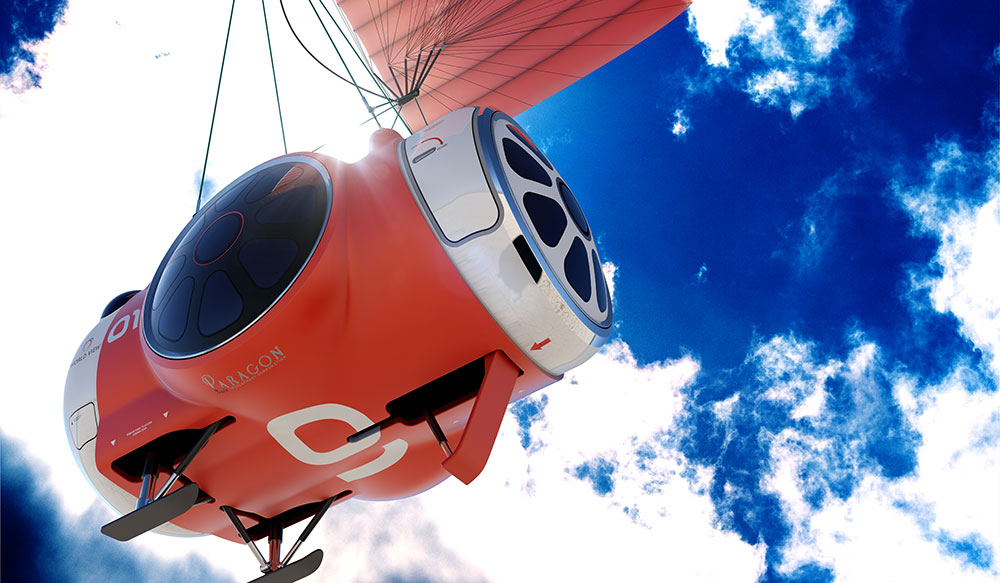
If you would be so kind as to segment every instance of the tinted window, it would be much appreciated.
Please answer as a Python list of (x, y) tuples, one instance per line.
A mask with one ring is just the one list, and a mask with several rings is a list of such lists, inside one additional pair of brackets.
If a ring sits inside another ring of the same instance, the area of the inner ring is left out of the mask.
[(523, 178), (548, 186), (552, 186), (552, 181), (549, 175), (541, 165), (524, 148), (514, 141), (508, 138), (503, 138), (502, 142), (505, 156), (510, 167), (519, 175)]
[(235, 186), (230, 186), (227, 190), (215, 196), (209, 203), (214, 203), (216, 211), (222, 212), (235, 203), (244, 192), (254, 181), (254, 177), (250, 176)]
[(186, 256), (180, 255), (169, 264), (161, 276), (160, 283), (157, 287), (152, 304), (154, 309), (157, 309), (167, 295), (182, 269), (186, 260)]
[(281, 194), (277, 194), (256, 213), (256, 220), (261, 223), (298, 223), (306, 220), (313, 211), (315, 198), (313, 186), (302, 186)]
[(199, 264), (204, 265), (215, 261), (233, 246), (243, 227), (243, 216), (237, 212), (230, 212), (214, 221), (204, 232), (198, 241), (194, 250), (194, 260)]
[(587, 302), (591, 299), (592, 292), (590, 280), (590, 268), (588, 255), (583, 241), (578, 237), (576, 237), (569, 250), (564, 261), (564, 267), (567, 280), (583, 301)]
[(260, 173), (248, 190), (244, 200), (247, 203), (254, 203), (271, 193), (280, 181), (292, 168), (293, 164), (281, 164), (268, 169)]
[(226, 273), (222, 271), (215, 271), (206, 280), (199, 309), (198, 324), (199, 332), (205, 336), (210, 336), (220, 331), (236, 321), (239, 317), (243, 309), (243, 302), (239, 293)]
[(179, 244), (177, 249), (180, 249), (195, 242), (203, 232), (204, 222), (204, 215), (199, 215), (193, 222), (185, 235)]
[(565, 182), (559, 181), (559, 188), (562, 198), (573, 220), (582, 233), (589, 238), (590, 234), (589, 226), (576, 198)]
[(194, 285), (194, 278), (186, 277), (177, 288), (164, 307), (158, 320), (158, 331), (164, 338), (175, 342), (181, 338), (186, 330), (188, 316)]
[(592, 251), (591, 257), (594, 271), (594, 280), (596, 288), (596, 299), (599, 311), (604, 312), (607, 306), (607, 292), (605, 279), (602, 271), (596, 251)]
[(262, 288), (268, 288), (276, 284), (293, 264), (298, 248), (294, 241), (287, 239), (257, 239), (247, 243), (240, 252), (240, 262), (256, 285)]
[(508, 123), (507, 128), (527, 147), (551, 170), (554, 170), (551, 164), (544, 155), (525, 134), (516, 127)]
[(555, 247), (561, 238), (567, 226), (567, 219), (561, 205), (555, 200), (539, 194), (529, 192), (524, 195), (523, 202), (526, 211), (536, 231), (544, 243), (550, 247)]
[(293, 282), (311, 256), (322, 235), (331, 208), (332, 194), (320, 170), (307, 161), (283, 162), (250, 173), (226, 191), (221, 201), (229, 205), (225, 212), (216, 204), (204, 206), (168, 252), (150, 286), (143, 312), (144, 338), (155, 352), (168, 358), (186, 358), (212, 350), (250, 326), (277, 301)]

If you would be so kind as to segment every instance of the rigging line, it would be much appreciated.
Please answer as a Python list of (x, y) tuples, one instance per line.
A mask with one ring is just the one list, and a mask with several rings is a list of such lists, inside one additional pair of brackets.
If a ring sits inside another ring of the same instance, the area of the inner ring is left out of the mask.
[(586, 9), (592, 6), (603, 2), (603, 0), (595, 0), (588, 2), (568, 2), (561, 0), (546, 2), (541, 2), (533, 6), (524, 7), (519, 5), (511, 5), (504, 19), (492, 18), (481, 26), (478, 30), (496, 30), (499, 35), (512, 26), (522, 26), (526, 25), (532, 28), (537, 25), (558, 18), (568, 12)]
[(404, 56), (403, 74), (404, 76), (404, 92), (405, 90), (404, 96), (409, 90), (409, 85), (408, 62), (408, 57)]
[(343, 82), (354, 85), (359, 91), (363, 91), (375, 97), (384, 98), (384, 96), (362, 87), (361, 87), (344, 77), (334, 71), (324, 63), (309, 50), (296, 32), (290, 21), (284, 6), (284, 0), (279, 0), (285, 20), (290, 30), (297, 41), (306, 53), (316, 61), (321, 66)]
[(426, 117), (423, 112), (419, 102), (416, 98), (414, 98), (414, 102), (416, 105), (423, 121), (425, 126), (429, 125), (428, 124)]
[[(312, 0), (307, 0), (309, 3), (320, 24), (331, 43), (338, 57), (341, 61), (351, 80), (351, 84), (355, 86), (364, 105), (370, 114), (374, 116), (372, 106), (370, 105), (362, 92), (362, 88), (357, 83), (339, 50), (334, 42), (314, 5)], [(381, 127), (376, 116), (375, 121)]]
[(266, 34), (268, 43), (269, 53), (272, 71), (272, 75), (274, 82), (275, 92), (279, 118), (279, 122), (281, 129), (284, 152), (286, 154), (288, 153), (287, 142), (284, 128), (277, 83), (271, 43), (266, 13), (266, 8), (263, 0), (261, 0)]
[[(367, 61), (358, 52), (346, 34), (325, 4), (324, 0), (319, 0), (319, 2), (330, 19), (336, 27), (345, 41), (352, 50), (358, 60), (375, 83), (382, 95), (381, 96), (388, 101), (393, 101), (399, 98), (391, 90), (384, 81), (378, 78), (369, 67)], [(386, 93), (387, 90), (392, 95), (392, 99)]]
[(395, 73), (394, 68), (390, 66), (388, 68), (391, 75), (394, 83), (400, 95), (405, 95), (405, 93), (401, 87), (400, 87), (398, 79)]
[[(399, 100), (399, 96), (396, 96), (384, 81), (378, 78), (369, 67), (367, 61), (361, 56), (335, 18), (334, 18), (323, 0), (319, 0), (320, 4), (341, 35), (365, 70), (376, 84), (384, 99), (391, 104)], [(362, 96), (362, 98), (380, 129), (381, 125), (373, 109)], [(347, 66), (334, 43), (334, 48), (340, 58), (346, 70)], [(392, 105), (397, 117), (401, 117), (401, 111)], [(322, 21), (317, 12), (317, 17), (320, 21), (322, 26)], [(391, 99), (386, 93), (394, 95)], [(347, 73), (351, 74), (349, 68)], [(407, 125), (403, 120), (404, 126)], [(326, 31), (325, 25), (323, 30)], [(329, 39), (329, 33), (327, 35)], [(353, 81), (353, 75), (351, 77)]]
[[(515, 3), (504, 8), (501, 12), (508, 12), (507, 18), (499, 18), (500, 11), (495, 12), (491, 18), (482, 20), (460, 31), (456, 30), (453, 43), (512, 35), (523, 35), (538, 29), (545, 28), (551, 21), (559, 18), (568, 13), (596, 6), (599, 2), (595, 0), (587, 2), (577, 2), (569, 5), (564, 1), (557, 0), (553, 2), (543, 2), (533, 7), (523, 9)], [(609, 18), (625, 13), (633, 7), (629, 7), (621, 10), (606, 13)]]
[[(461, 80), (465, 82), (483, 89), (484, 93), (472, 101), (482, 101), (485, 96), (491, 93), (494, 93), (500, 96), (522, 104), (529, 107), (536, 105), (507, 94), (499, 90), (504, 85), (494, 88), (466, 79)], [(447, 85), (443, 84), (430, 90), (426, 95), (433, 95), (439, 93), (454, 101), (458, 101), (444, 93), (441, 89)], [(447, 79), (449, 78), (440, 76), (436, 78)]]
[(408, 85), (408, 92), (418, 88), (416, 84), (417, 79), (422, 71), (420, 67), (421, 63), (422, 54), (422, 50), (417, 52), (417, 56), (414, 68), (413, 69), (413, 82)]
[[(518, 34), (522, 32), (526, 33), (574, 26), (602, 21), (606, 23), (615, 18), (627, 15), (632, 16), (641, 15), (647, 13), (661, 11), (665, 10), (670, 7), (652, 7), (643, 9), (629, 9), (623, 12), (593, 17), (585, 18), (553, 24), (546, 23), (529, 29), (524, 29), (520, 31), (510, 29), (510, 34)], [(463, 42), (488, 39), (495, 35), (475, 37), (471, 35), (458, 42)], [(508, 34), (507, 30), (503, 34)]]
[[(502, 52), (516, 50), (534, 50), (538, 48), (544, 48), (561, 49), (566, 47), (554, 45), (547, 47), (538, 43), (530, 46), (496, 45), (491, 46), (483, 45), (481, 41), (491, 37), (483, 35), (483, 30), (475, 35), (469, 33), (465, 38), (457, 39), (448, 53), (449, 57), (458, 57), (462, 53), (471, 54), (475, 53), (490, 54), (477, 62), (475, 58), (463, 57), (472, 62), (464, 67), (457, 64), (446, 64), (443, 60), (438, 67), (445, 67), (450, 66), (456, 68), (455, 75), (460, 74), (462, 70), (474, 69), (478, 64), (486, 64)], [(580, 19), (570, 22), (565, 22), (553, 25), (547, 24), (538, 29), (554, 28), (598, 21), (607, 21), (617, 15), (609, 12), (607, 16), (585, 19)], [(552, 54), (527, 69), (546, 73), (574, 78), (579, 78), (574, 75), (543, 69), (537, 66), (555, 54)], [(613, 43), (583, 43), (577, 42), (571, 46), (613, 46)], [(625, 11), (617, 14), (635, 14), (658, 9), (638, 10), (630, 8)], [(528, 31), (527, 29), (517, 30), (511, 28), (502, 32), (520, 34)], [(476, 42), (476, 48), (462, 49), (463, 45), (470, 42)]]
[(207, 168), (207, 164), (216, 114), (218, 101), (221, 90), (221, 84), (225, 61), (231, 29), (236, 0), (233, 0), (227, 30), (219, 76), (215, 101), (210, 128), (201, 178), (196, 206), (196, 214), (200, 209), (202, 195), (205, 179), (205, 175)]
[(424, 70), (415, 85), (415, 90), (419, 91), (431, 70), (444, 48), (443, 44), (435, 50), (432, 48), (432, 54), (428, 58), (427, 64)]
[[(375, 120), (376, 116), (381, 116), (393, 110), (396, 105), (394, 102), (387, 102), (375, 107), (373, 115), (367, 118), (358, 125), (363, 126), (368, 123)], [(393, 118), (393, 127), (400, 116), (396, 115)]]
[(620, 42), (587, 42), (577, 41), (570, 45), (535, 43), (521, 43), (517, 45), (489, 45), (478, 43), (474, 46), (464, 47), (460, 44), (450, 45), (449, 56), (461, 55), (465, 58), (472, 58), (468, 55), (486, 54), (491, 57), (500, 50), (516, 52), (517, 51), (535, 51), (542, 50), (557, 51), (571, 47), (632, 47), (634, 43)]
[[(536, 65), (532, 66), (517, 65), (495, 61), (485, 60), (480, 60), (470, 57), (466, 57), (459, 55), (449, 54), (448, 57), (454, 59), (464, 59), (474, 61), (478, 72), (485, 75), (490, 75), (503, 77), (511, 81), (520, 74), (525, 72), (532, 71), (558, 76), (567, 77), (576, 80), (581, 79), (582, 75), (541, 68)], [(449, 67), (460, 70), (453, 75), (456, 76), (469, 69), (466, 66), (447, 62), (443, 62), (438, 67), (440, 71)], [(513, 73), (505, 73), (498, 70), (500, 68), (515, 69)], [(489, 69), (494, 67), (494, 71)]]
[[(513, 33), (522, 36), (531, 30), (532, 22), (546, 22), (562, 14), (562, 10), (553, 10), (552, 7), (564, 4), (565, 0), (550, 0), (528, 10), (522, 10), (517, 14), (518, 2), (507, 2), (498, 7), (488, 8), (488, 2), (474, 0), (470, 2), (454, 2), (436, 16), (420, 19), (419, 24), (415, 21), (411, 21), (404, 39), (394, 39), (391, 43), (381, 39), (381, 49), (372, 54), (372, 58), (384, 59), (390, 67), (402, 45), (410, 46), (412, 38), (419, 36), (418, 43), (425, 44), (432, 34), (437, 34), (440, 41), (447, 45), (502, 36), (508, 36)], [(522, 20), (533, 12), (546, 11), (541, 20), (535, 18), (530, 21), (504, 25), (489, 24), (500, 20), (497, 16), (515, 11), (513, 18)], [(480, 29), (491, 29), (495, 31), (490, 36), (484, 36)], [(384, 19), (389, 18), (387, 13), (383, 12), (378, 15)], [(377, 27), (378, 17), (373, 19)], [(506, 30), (497, 26), (507, 26)], [(504, 45), (500, 45), (497, 50), (501, 50)], [(371, 11), (371, 0), (368, 5)]]

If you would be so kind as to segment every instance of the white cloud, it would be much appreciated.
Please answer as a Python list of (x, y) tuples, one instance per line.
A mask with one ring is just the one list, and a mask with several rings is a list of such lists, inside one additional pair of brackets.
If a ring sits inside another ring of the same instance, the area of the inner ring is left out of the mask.
[[(884, 369), (877, 346), (856, 333), (851, 340), (854, 347), (844, 361), (819, 359), (812, 344), (779, 335), (762, 344), (756, 352), (760, 381), (769, 387), (764, 396), (801, 408), (816, 395), (802, 389), (803, 384), (824, 382), (833, 374), (840, 375), (851, 391), (852, 411), (847, 419), (832, 412), (823, 401), (812, 409), (812, 424), (786, 427), (769, 440), (769, 469), (761, 483), (763, 490), (777, 496), (791, 528), (790, 538), (780, 549), (783, 559), (778, 569), (786, 574), (810, 563), (833, 569), (837, 581), (995, 581), (1000, 550), (1000, 502), (995, 494), (1000, 488), (1000, 394), (972, 372), (960, 366), (939, 386), (919, 386), (920, 379)], [(899, 478), (888, 478), (863, 461), (865, 439), (879, 439), (871, 432), (885, 429), (879, 424), (865, 421), (897, 406), (901, 409), (905, 425), (913, 428), (920, 437), (915, 471)], [(992, 568), (985, 569), (968, 564), (971, 559), (948, 547), (947, 541), (985, 541), (984, 556), (992, 558)], [(837, 481), (838, 465), (859, 480), (848, 498), (831, 494), (828, 486), (814, 479)], [(875, 393), (874, 379), (887, 376), (893, 386), (889, 402)]]
[(762, 10), (748, 0), (701, 0), (695, 2), (688, 8), (689, 28), (694, 31), (702, 45), (707, 62), (714, 66), (730, 67), (730, 62), (727, 54), (734, 42), (742, 36), (752, 36), (758, 39), (773, 38), (774, 16), (764, 14)]
[[(544, 418), (532, 425), (532, 438), (543, 446), (524, 450), (517, 439), (517, 421), (509, 412), (501, 429), (501, 435), (483, 475), (468, 488), (451, 480), (420, 497), (429, 515), (434, 516), (445, 541), (494, 581), (533, 580), (646, 580), (666, 567), (677, 580), (722, 581), (755, 581), (763, 567), (763, 549), (745, 544), (733, 533), (723, 532), (714, 525), (712, 504), (705, 490), (710, 475), (693, 470), (661, 437), (685, 405), (681, 389), (693, 381), (699, 366), (690, 359), (639, 366), (627, 346), (616, 341), (557, 385), (545, 389)], [(574, 477), (572, 469), (597, 457), (614, 463), (614, 491), (608, 496), (598, 496), (589, 482)]]
[[(957, 377), (942, 387), (933, 387), (916, 400), (918, 408), (910, 412), (910, 419), (922, 436), (915, 475), (892, 481), (869, 473), (846, 500), (831, 498), (816, 512), (807, 505), (801, 477), (804, 465), (817, 455), (824, 455), (828, 444), (786, 429), (771, 448), (772, 469), (766, 481), (767, 488), (778, 495), (794, 529), (791, 541), (784, 550), (784, 571), (789, 572), (803, 564), (816, 561), (834, 568), (838, 581), (914, 581), (994, 581), (996, 576), (996, 557), (1000, 557), (1000, 505), (995, 494), (1000, 485), (1000, 465), (996, 458), (1000, 421), (996, 412), (1000, 402), (996, 394), (973, 392)], [(978, 535), (986, 539), (993, 561), (993, 570), (970, 567), (963, 558), (950, 555), (937, 538), (945, 536), (956, 541)], [(908, 391), (902, 379), (896, 390)]]
[(604, 262), (602, 265), (602, 270), (607, 284), (610, 297), (614, 298), (615, 285), (618, 267), (614, 264), (610, 262)]
[(697, 284), (701, 284), (705, 283), (708, 279), (708, 269), (706, 264), (702, 264), (697, 271), (694, 276), (695, 282)]
[(702, 46), (706, 62), (710, 67), (728, 70), (729, 76), (748, 93), (756, 103), (787, 110), (793, 118), (817, 106), (831, 95), (835, 84), (848, 82), (843, 74), (832, 72), (834, 54), (853, 35), (853, 18), (845, 2), (841, 0), (786, 0), (768, 5), (754, 0), (696, 0), (688, 10), (689, 28)]
[(682, 109), (676, 109), (674, 112), (674, 123), (671, 130), (674, 135), (680, 137), (686, 134), (691, 127), (691, 122), (689, 118)]
[(767, 387), (763, 398), (793, 406), (791, 414), (792, 419), (798, 419), (817, 416), (825, 403), (825, 384), (828, 378), (840, 369), (840, 365), (834, 361), (816, 363), (814, 353), (814, 345), (791, 336), (775, 336), (757, 347), (753, 354), (759, 371), (758, 380), (765, 382)]
[(892, 187), (896, 197), (913, 219), (916, 232), (939, 238), (941, 243), (934, 260), (941, 274), (916, 276), (917, 285), (928, 292), (933, 308), (939, 312), (952, 312), (961, 324), (961, 333), (983, 353), (996, 379), (1000, 383), (1000, 269), (1000, 196), (1000, 142), (993, 141), (984, 153), (968, 152), (955, 142), (938, 142), (929, 157), (927, 169), (922, 184), (910, 188), (897, 183)]

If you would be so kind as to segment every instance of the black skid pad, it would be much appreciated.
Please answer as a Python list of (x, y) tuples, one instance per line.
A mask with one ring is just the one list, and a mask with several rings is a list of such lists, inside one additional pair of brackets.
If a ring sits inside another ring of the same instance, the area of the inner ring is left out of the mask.
[(322, 550), (317, 549), (301, 560), (291, 563), (275, 571), (268, 573), (263, 576), (252, 581), (249, 583), (291, 583), (304, 578), (316, 571), (322, 562), (323, 556)]
[(181, 515), (195, 505), (200, 491), (198, 486), (192, 483), (185, 486), (176, 491), (125, 515), (110, 523), (103, 526), (100, 531), (105, 535), (120, 541), (127, 541), (141, 534), (149, 531)]

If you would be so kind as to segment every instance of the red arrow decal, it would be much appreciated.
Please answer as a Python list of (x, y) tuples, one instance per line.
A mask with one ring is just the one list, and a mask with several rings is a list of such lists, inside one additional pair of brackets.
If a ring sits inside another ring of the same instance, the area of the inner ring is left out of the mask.
[(542, 341), (533, 343), (533, 344), (530, 350), (534, 351), (539, 350), (551, 342), (551, 338), (547, 338)]

